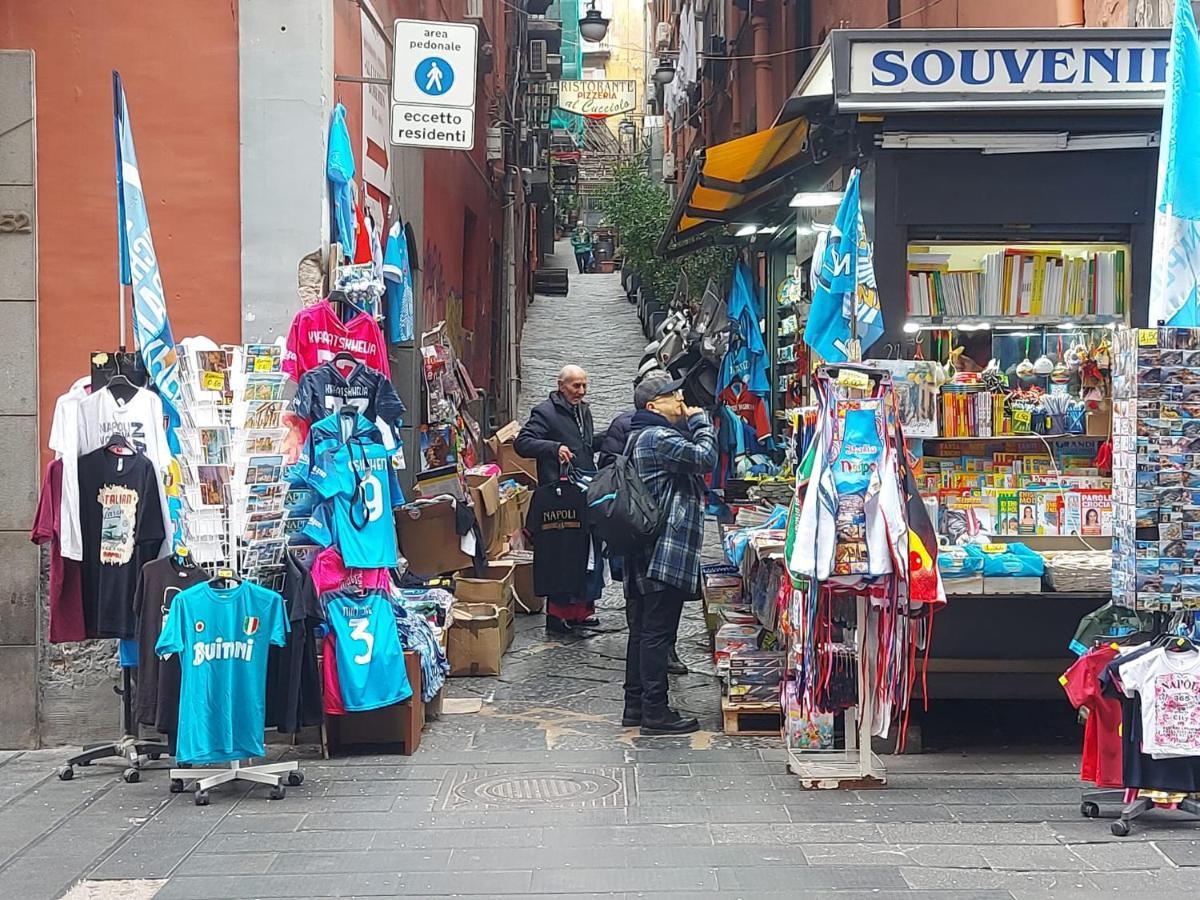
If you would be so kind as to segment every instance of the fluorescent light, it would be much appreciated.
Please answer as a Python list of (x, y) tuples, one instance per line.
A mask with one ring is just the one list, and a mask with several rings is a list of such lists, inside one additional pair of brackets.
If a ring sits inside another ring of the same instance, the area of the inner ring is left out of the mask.
[(749, 224), (741, 227), (735, 233), (735, 237), (744, 237), (753, 235), (758, 231), (758, 226), (753, 224)]
[(1063, 131), (1051, 132), (908, 132), (885, 132), (875, 140), (882, 149), (912, 149), (977, 150), (986, 155), (997, 154), (1150, 148), (1159, 146), (1159, 132), (1140, 132), (1089, 134), (1073, 134)]
[(816, 192), (799, 192), (794, 195), (789, 205), (793, 208), (814, 208), (838, 206), (841, 202), (843, 196), (842, 192), (826, 191), (818, 191)]

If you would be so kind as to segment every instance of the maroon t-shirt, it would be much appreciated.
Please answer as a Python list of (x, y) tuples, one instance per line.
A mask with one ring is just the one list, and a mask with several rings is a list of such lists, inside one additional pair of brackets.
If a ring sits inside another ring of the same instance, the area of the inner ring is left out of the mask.
[(62, 474), (64, 461), (55, 458), (46, 468), (30, 539), (37, 544), (50, 544), (49, 574), (49, 641), (55, 643), (81, 641), (87, 638), (83, 613), (80, 562), (62, 557), (60, 543)]

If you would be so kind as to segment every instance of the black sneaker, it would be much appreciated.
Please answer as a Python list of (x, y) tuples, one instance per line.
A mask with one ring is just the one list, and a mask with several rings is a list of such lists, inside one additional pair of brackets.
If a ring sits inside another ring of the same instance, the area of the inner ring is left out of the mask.
[(642, 715), (641, 710), (625, 709), (622, 714), (621, 725), (627, 728), (640, 726), (642, 723)]
[(546, 631), (548, 633), (566, 636), (573, 636), (578, 634), (572, 624), (556, 616), (546, 615)]
[(592, 616), (575, 624), (580, 626), (591, 627), (597, 627), (600, 625), (600, 621), (598, 617)]
[(685, 675), (689, 674), (690, 670), (680, 659), (675, 649), (673, 647), (668, 653), (667, 672), (671, 675)]
[(640, 732), (642, 736), (660, 736), (679, 735), (693, 733), (699, 731), (699, 721), (695, 718), (683, 718), (677, 713), (659, 723), (652, 723), (642, 722)]

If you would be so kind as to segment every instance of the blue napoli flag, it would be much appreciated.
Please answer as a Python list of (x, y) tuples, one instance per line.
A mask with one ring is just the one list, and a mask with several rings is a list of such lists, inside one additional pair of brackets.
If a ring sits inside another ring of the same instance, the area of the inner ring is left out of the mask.
[(1166, 90), (1160, 140), (1157, 201), (1154, 232), (1149, 303), (1149, 324), (1152, 328), (1160, 322), (1176, 327), (1195, 327), (1200, 325), (1200, 303), (1197, 296), (1200, 283), (1200, 159), (1197, 155), (1200, 144), (1200, 42), (1191, 3), (1179, 1), (1176, 8), (1167, 65)]
[(860, 173), (856, 168), (851, 174), (816, 270), (816, 281), (811, 310), (804, 334), (805, 342), (825, 361), (835, 363), (848, 361), (851, 336), (851, 319), (857, 318), (857, 336), (864, 351), (882, 336), (884, 327), (873, 267), (872, 250), (861, 211), (859, 187)]
[(114, 125), (118, 210), (119, 266), (121, 283), (132, 286), (134, 335), (149, 376), (159, 393), (168, 418), (166, 434), (172, 454), (178, 454), (179, 447), (174, 428), (181, 422), (175, 403), (180, 391), (177, 355), (167, 313), (160, 271), (153, 243), (122, 83), (118, 72), (113, 70)]

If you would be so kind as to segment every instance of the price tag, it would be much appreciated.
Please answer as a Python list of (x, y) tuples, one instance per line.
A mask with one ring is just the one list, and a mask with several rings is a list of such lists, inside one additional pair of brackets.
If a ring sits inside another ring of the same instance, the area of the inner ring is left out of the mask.
[(1027, 433), (1031, 430), (1032, 418), (1032, 414), (1030, 410), (1024, 409), (1014, 409), (1012, 414), (1014, 427), (1016, 431)]
[(218, 391), (223, 390), (225, 385), (225, 378), (223, 373), (218, 372), (206, 371), (202, 377), (202, 389)]
[(870, 387), (870, 377), (865, 373), (859, 371), (847, 369), (843, 369), (839, 373), (837, 381), (839, 385), (850, 389), (863, 390), (868, 390)]
[(1158, 333), (1156, 329), (1139, 329), (1137, 341), (1139, 347), (1154, 347), (1158, 345)]
[(268, 372), (272, 371), (272, 357), (262, 356), (264, 357), (256, 357), (254, 361), (254, 371), (259, 372)]
[(998, 554), (1007, 552), (1008, 548), (1008, 545), (1003, 543), (989, 543), (982, 545), (983, 552), (990, 554)]

